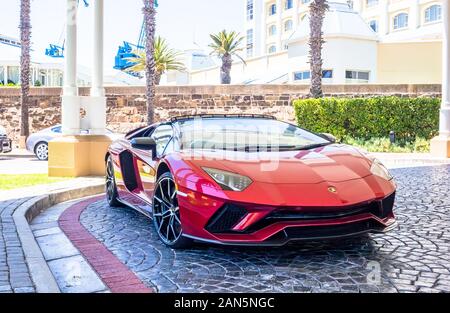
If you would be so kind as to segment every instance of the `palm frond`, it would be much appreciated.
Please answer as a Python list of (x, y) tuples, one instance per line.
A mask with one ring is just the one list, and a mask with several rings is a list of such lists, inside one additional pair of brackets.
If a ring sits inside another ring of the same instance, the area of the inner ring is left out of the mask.
[(210, 38), (212, 39), (212, 43), (209, 46), (212, 50), (211, 54), (216, 56), (221, 57), (226, 54), (229, 54), (233, 56), (237, 56), (237, 53), (243, 50), (241, 46), (244, 37), (240, 36), (240, 34), (234, 31), (228, 32), (224, 30), (216, 34), (210, 34)]
[[(161, 75), (170, 70), (182, 71), (186, 71), (184, 64), (180, 60), (182, 53), (176, 50), (170, 48), (165, 39), (164, 39), (159, 36), (155, 38), (154, 51), (154, 55), (156, 71), (159, 75)], [(146, 55), (145, 51), (141, 50), (137, 50), (133, 52), (136, 56), (134, 57), (126, 58), (126, 60), (135, 64), (132, 66), (125, 70), (131, 72), (141, 72), (145, 71), (146, 65)]]

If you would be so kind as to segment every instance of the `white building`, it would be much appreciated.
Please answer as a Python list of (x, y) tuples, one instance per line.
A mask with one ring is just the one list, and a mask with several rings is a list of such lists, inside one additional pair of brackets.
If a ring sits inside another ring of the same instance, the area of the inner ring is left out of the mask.
[[(336, 84), (353, 83), (371, 83), (376, 82), (377, 52), (377, 35), (364, 21), (360, 15), (346, 4), (342, 3), (330, 3), (329, 11), (326, 13), (323, 26), (323, 37), (325, 42), (323, 46), (322, 55), (323, 62), (324, 83)], [(309, 47), (308, 43), (310, 30), (309, 23), (309, 16), (307, 15), (300, 23), (297, 29), (287, 42), (288, 46), (288, 68), (290, 82), (296, 82), (309, 81), (310, 74), (309, 67)]]
[[(338, 0), (334, 2), (348, 3), (356, 12), (360, 13), (363, 19), (378, 35), (378, 39), (383, 42), (388, 41), (422, 40), (441, 39), (442, 27), (442, 9), (441, 0)], [(290, 37), (308, 13), (311, 0), (245, 0), (247, 4), (245, 26), (247, 38), (247, 44), (246, 51), (247, 57), (256, 57), (269, 53), (273, 53), (285, 50)]]
[[(442, 8), (441, 1), (431, 0), (334, 0), (329, 2), (330, 9), (326, 14), (323, 28), (325, 44), (323, 48), (324, 72), (324, 83), (336, 84), (353, 83), (440, 83), (442, 75)], [(280, 83), (309, 83), (309, 66), (308, 59), (309, 47), (307, 43), (309, 36), (309, 10), (310, 0), (244, 0), (246, 15), (246, 44), (243, 54), (246, 58), (246, 66), (240, 62), (234, 62), (232, 70), (232, 84)], [(211, 68), (190, 72), (189, 84), (220, 84), (219, 65)]]
[(184, 50), (181, 56), (179, 61), (183, 63), (186, 69), (184, 72), (176, 71), (170, 71), (163, 75), (161, 82), (162, 85), (185, 85), (189, 84), (190, 78), (190, 72), (194, 71), (198, 71), (204, 69), (214, 67), (217, 65), (213, 58), (207, 53), (202, 49), (196, 48)]
[[(347, 83), (376, 82), (377, 55), (377, 35), (365, 22), (359, 14), (350, 8), (348, 4), (339, 2), (330, 2), (324, 21), (323, 30), (325, 43), (323, 47), (324, 73), (324, 83), (339, 84)], [(246, 63), (234, 62), (232, 69), (232, 83), (240, 84), (299, 83), (309, 84), (310, 78), (309, 63), (309, 18), (306, 14), (300, 21), (296, 29), (290, 29), (288, 34), (276, 37), (273, 43), (270, 35), (266, 40), (255, 40), (253, 46), (247, 45), (247, 55), (255, 54), (259, 51), (259, 55), (247, 58)], [(219, 65), (205, 70), (193, 71), (190, 76), (190, 84), (212, 83), (219, 84)], [(255, 36), (265, 37), (264, 32), (254, 31)], [(282, 46), (282, 51), (277, 50)], [(266, 47), (269, 53), (265, 53)], [(261, 0), (254, 3), (261, 3)], [(257, 20), (255, 15), (253, 20)], [(262, 23), (271, 23), (266, 21)]]

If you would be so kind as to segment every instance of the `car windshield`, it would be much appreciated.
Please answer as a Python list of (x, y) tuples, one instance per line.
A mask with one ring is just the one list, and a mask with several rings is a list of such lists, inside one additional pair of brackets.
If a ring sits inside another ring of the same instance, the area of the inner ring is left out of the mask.
[(308, 149), (327, 145), (331, 143), (323, 138), (290, 124), (275, 120), (263, 118), (197, 118), (193, 119), (185, 120), (177, 122), (180, 131), (179, 140), (181, 150), (194, 149), (217, 149), (243, 151), (270, 151), (297, 150)]

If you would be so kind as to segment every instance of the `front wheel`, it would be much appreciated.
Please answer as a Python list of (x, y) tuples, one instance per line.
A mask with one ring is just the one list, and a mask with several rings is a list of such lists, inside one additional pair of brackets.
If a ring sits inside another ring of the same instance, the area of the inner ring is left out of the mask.
[(189, 247), (192, 243), (190, 239), (182, 236), (182, 226), (179, 207), (178, 205), (177, 192), (175, 183), (171, 173), (167, 172), (162, 175), (158, 180), (155, 186), (153, 201), (153, 222), (159, 237), (163, 243), (172, 248), (177, 249)]
[(121, 204), (118, 200), (118, 195), (117, 188), (115, 180), (114, 169), (113, 162), (111, 156), (109, 156), (106, 163), (106, 196), (109, 206), (116, 207), (120, 206)]
[(48, 145), (46, 142), (42, 142), (38, 144), (35, 149), (35, 154), (38, 159), (42, 161), (47, 161), (48, 159)]

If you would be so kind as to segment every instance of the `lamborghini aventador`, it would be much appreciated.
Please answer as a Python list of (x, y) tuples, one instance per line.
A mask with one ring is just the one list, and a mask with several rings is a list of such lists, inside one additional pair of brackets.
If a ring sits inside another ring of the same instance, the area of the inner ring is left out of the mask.
[(111, 206), (127, 205), (145, 214), (151, 218), (161, 241), (173, 248), (182, 248), (188, 246), (194, 241), (235, 245), (282, 245), (293, 240), (306, 240), (344, 237), (391, 230), (396, 224), (393, 210), (396, 186), (392, 176), (380, 161), (354, 147), (336, 143), (334, 137), (328, 134), (317, 134), (268, 116), (250, 115), (198, 115), (177, 117), (170, 120), (134, 130), (112, 144), (105, 158), (107, 200)]

